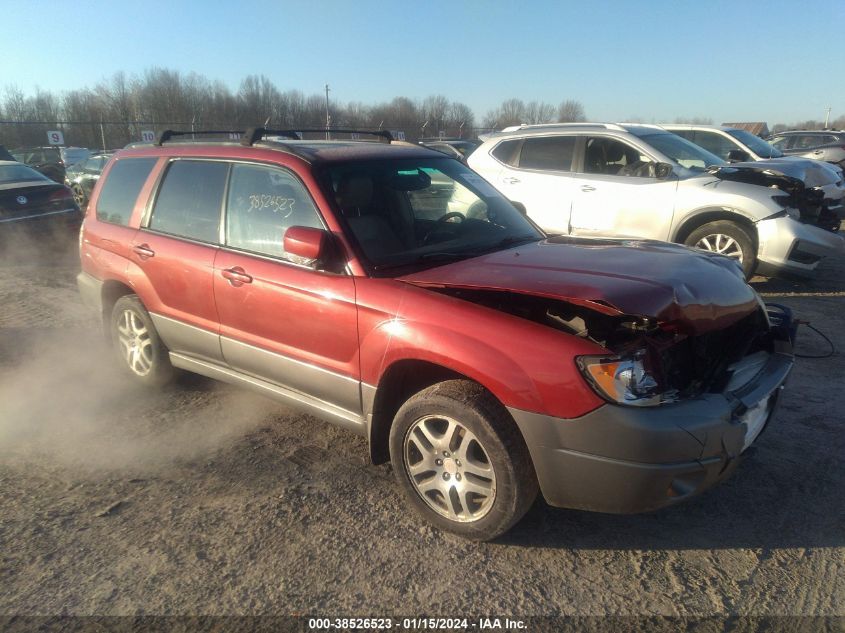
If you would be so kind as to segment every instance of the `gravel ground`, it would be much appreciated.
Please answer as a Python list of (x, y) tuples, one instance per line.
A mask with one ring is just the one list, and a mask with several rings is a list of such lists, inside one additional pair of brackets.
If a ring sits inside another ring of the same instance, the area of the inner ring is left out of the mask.
[[(520, 524), (496, 543), (474, 544), (432, 530), (407, 511), (387, 465), (369, 466), (363, 439), (251, 393), (196, 377), (186, 377), (173, 387), (156, 392), (144, 391), (121, 380), (75, 290), (75, 256), (58, 254), (49, 258), (5, 257), (0, 270), (0, 615), (255, 614), (440, 615), (493, 614), (542, 615), (845, 615), (844, 417), (839, 403), (845, 372), (844, 356), (798, 362), (775, 419), (756, 445), (758, 449), (725, 484), (681, 506), (643, 516), (613, 516), (555, 509), (538, 502)], [(845, 300), (845, 256), (824, 263), (815, 283), (755, 282), (756, 288), (828, 334), (839, 350), (845, 348), (841, 327)], [(827, 349), (811, 331), (800, 332), (799, 352), (818, 355)]]

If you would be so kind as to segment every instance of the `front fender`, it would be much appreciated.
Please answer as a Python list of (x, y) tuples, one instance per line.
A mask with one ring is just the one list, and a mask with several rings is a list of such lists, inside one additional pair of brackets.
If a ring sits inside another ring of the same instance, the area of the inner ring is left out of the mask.
[(576, 365), (574, 358), (578, 355), (608, 353), (598, 345), (543, 325), (446, 295), (393, 280), (368, 279), (357, 285), (359, 308), (359, 332), (362, 380), (369, 385), (378, 385), (382, 376), (396, 361), (417, 360), (439, 365), (476, 381), (492, 392), (505, 406), (567, 418), (579, 417), (604, 403), (586, 383)]

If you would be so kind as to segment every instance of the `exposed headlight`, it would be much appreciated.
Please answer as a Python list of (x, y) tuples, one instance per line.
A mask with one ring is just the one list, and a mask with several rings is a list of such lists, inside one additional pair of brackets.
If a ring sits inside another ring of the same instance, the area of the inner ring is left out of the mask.
[(669, 394), (663, 393), (657, 380), (644, 363), (645, 353), (638, 353), (626, 357), (582, 356), (577, 358), (578, 365), (587, 380), (598, 394), (611, 402), (631, 406), (655, 406), (674, 400)]
[(786, 195), (773, 195), (771, 199), (784, 209), (786, 215), (794, 219), (799, 220), (801, 216), (799, 209), (793, 206), (793, 200), (792, 196)]

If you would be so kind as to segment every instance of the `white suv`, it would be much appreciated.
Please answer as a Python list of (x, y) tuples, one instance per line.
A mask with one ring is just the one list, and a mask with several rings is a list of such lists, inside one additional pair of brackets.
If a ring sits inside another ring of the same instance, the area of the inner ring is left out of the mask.
[(508, 198), (523, 205), (530, 217), (550, 233), (611, 237), (642, 237), (672, 241), (725, 254), (738, 259), (748, 277), (755, 272), (766, 275), (784, 273), (807, 275), (831, 252), (845, 250), (843, 237), (801, 221), (801, 207), (822, 202), (814, 197), (819, 194), (797, 179), (755, 168), (727, 166), (719, 157), (657, 126), (605, 124), (556, 124), (510, 128), (483, 138), (484, 142), (469, 158), (469, 165)]

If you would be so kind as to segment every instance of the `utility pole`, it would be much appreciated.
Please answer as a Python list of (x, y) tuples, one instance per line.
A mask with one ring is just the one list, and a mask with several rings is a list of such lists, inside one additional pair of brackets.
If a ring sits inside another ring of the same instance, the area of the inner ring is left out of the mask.
[(826, 113), (825, 120), (824, 128), (826, 129), (828, 128), (829, 120), (829, 116), (831, 112), (831, 108), (829, 105), (826, 109)]
[(326, 82), (325, 86), (326, 102), (326, 140), (330, 140), (330, 133), (331, 119), (329, 109), (329, 93), (330, 89), (328, 84)]

